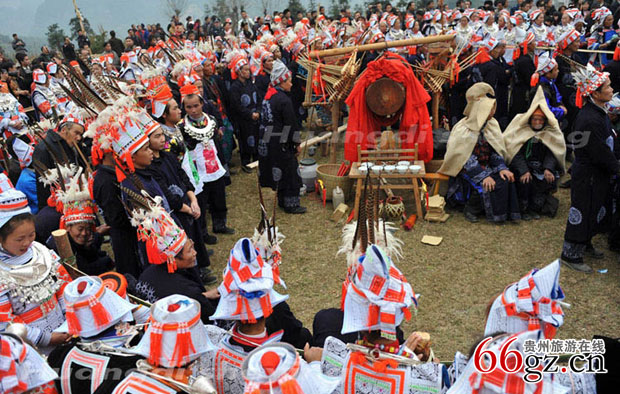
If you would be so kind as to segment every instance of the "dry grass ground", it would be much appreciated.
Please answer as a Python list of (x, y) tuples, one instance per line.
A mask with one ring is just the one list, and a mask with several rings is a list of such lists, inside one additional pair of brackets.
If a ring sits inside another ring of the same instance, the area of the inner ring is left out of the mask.
[[(397, 263), (417, 293), (422, 294), (418, 314), (404, 325), (405, 331), (418, 330), (431, 332), (436, 353), (444, 360), (452, 359), (455, 350), (466, 352), (474, 340), (482, 334), (484, 327), (484, 311), (488, 302), (508, 284), (518, 280), (533, 268), (540, 268), (558, 258), (561, 251), (564, 229), (570, 198), (567, 190), (560, 190), (557, 195), (561, 202), (557, 218), (497, 226), (484, 222), (469, 224), (460, 213), (454, 213), (445, 224), (417, 222), (411, 233), (400, 230), (396, 233), (404, 242), (403, 258)], [(313, 317), (321, 308), (339, 307), (341, 285), (347, 267), (344, 258), (335, 256), (340, 243), (341, 226), (329, 220), (332, 210), (331, 203), (324, 209), (317, 195), (302, 196), (302, 202), (309, 210), (305, 215), (288, 215), (277, 209), (277, 224), (285, 236), (281, 274), (288, 286), (289, 302), (294, 313), (311, 329)], [(589, 275), (562, 268), (560, 279), (567, 301), (573, 306), (565, 311), (565, 322), (557, 336), (561, 338), (591, 338), (594, 333), (620, 337), (620, 267), (618, 254), (607, 251), (604, 260), (590, 261), (595, 270), (608, 269), (606, 274), (595, 272)], [(229, 213), (229, 224), (238, 231), (234, 236), (220, 236), (211, 262), (216, 272), (221, 272), (226, 263), (229, 251), (239, 237), (250, 236), (259, 219), (256, 174), (240, 173), (233, 176), (233, 183), (227, 190)], [(423, 245), (420, 241), (425, 234), (444, 237), (440, 246)], [(595, 245), (606, 250), (606, 240), (601, 236), (595, 238)], [(266, 200), (271, 202), (274, 195), (269, 189), (263, 189)], [(410, 200), (407, 205), (408, 213), (414, 210)]]

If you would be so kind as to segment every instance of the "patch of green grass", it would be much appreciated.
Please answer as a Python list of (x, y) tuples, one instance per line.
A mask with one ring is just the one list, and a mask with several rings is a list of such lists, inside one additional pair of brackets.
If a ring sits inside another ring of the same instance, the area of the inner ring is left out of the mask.
[[(495, 225), (483, 222), (472, 224), (466, 221), (460, 213), (453, 213), (447, 223), (425, 223), (419, 219), (412, 232), (398, 231), (397, 236), (404, 241), (403, 258), (396, 263), (418, 294), (422, 294), (417, 315), (402, 326), (407, 333), (415, 330), (426, 331), (431, 334), (436, 354), (442, 359), (451, 360), (456, 350), (466, 352), (474, 340), (483, 334), (486, 305), (509, 284), (518, 280), (534, 268), (541, 268), (559, 257), (570, 199), (569, 192), (561, 189), (557, 194), (560, 204), (557, 217), (518, 224)], [(330, 202), (325, 209), (315, 193), (301, 198), (308, 211), (305, 215), (288, 215), (278, 208), (276, 223), (285, 236), (281, 274), (289, 289), (280, 291), (290, 295), (289, 303), (296, 316), (311, 330), (314, 314), (321, 309), (339, 306), (342, 281), (347, 270), (344, 256), (337, 256), (342, 225), (329, 221), (333, 208)], [(620, 324), (620, 267), (617, 254), (607, 251), (604, 260), (587, 261), (596, 269), (608, 268), (607, 274), (594, 273), (589, 275), (562, 268), (560, 281), (571, 309), (565, 309), (565, 322), (558, 332), (558, 338), (591, 338), (595, 333), (617, 337)], [(240, 173), (232, 177), (233, 184), (227, 188), (228, 223), (238, 231), (234, 236), (220, 236), (211, 261), (216, 272), (223, 270), (231, 248), (240, 237), (251, 236), (259, 218), (256, 174)], [(420, 241), (423, 235), (442, 236), (444, 241), (438, 246), (423, 245)], [(404, 193), (407, 212), (414, 213), (413, 197)], [(601, 235), (593, 241), (598, 248), (606, 249), (606, 239)], [(266, 204), (270, 206), (275, 193), (263, 188)], [(351, 198), (347, 204), (354, 205)]]

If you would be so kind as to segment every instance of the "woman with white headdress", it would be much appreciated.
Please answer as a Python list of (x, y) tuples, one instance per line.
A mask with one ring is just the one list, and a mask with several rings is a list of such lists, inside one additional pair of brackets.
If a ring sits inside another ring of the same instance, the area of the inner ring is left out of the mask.
[(34, 217), (30, 212), (26, 195), (14, 189), (6, 175), (0, 173), (0, 330), (4, 330), (11, 323), (25, 324), (27, 328), (27, 339), (45, 352), (51, 350), (51, 346), (61, 344), (71, 338), (69, 334), (52, 332), (65, 321), (63, 291), (66, 284), (71, 280), (65, 269), (60, 265), (58, 256), (43, 245), (34, 241), (35, 235)]
[[(611, 11), (605, 7), (600, 7), (600, 8), (593, 10), (591, 16), (594, 23), (590, 30), (590, 37), (588, 40), (588, 49), (599, 50), (609, 50), (614, 49), (619, 39), (618, 33), (613, 27), (614, 17)], [(610, 56), (605, 54), (599, 54), (593, 53), (590, 58), (590, 62), (596, 65), (604, 66), (611, 60)]]

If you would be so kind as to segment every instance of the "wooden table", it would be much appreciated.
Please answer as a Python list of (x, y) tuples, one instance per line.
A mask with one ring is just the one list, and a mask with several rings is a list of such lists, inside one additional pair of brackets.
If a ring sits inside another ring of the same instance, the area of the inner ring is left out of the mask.
[[(390, 174), (386, 173), (377, 174), (370, 173), (370, 178), (378, 180), (379, 186), (382, 190), (389, 189), (403, 189), (412, 190), (414, 195), (417, 213), (418, 217), (422, 217), (423, 214), (420, 195), (419, 180), (426, 176), (425, 165), (423, 161), (419, 160), (411, 161), (412, 164), (420, 165), (421, 169), (418, 173), (413, 173), (409, 172), (402, 174), (395, 172)], [(348, 176), (356, 181), (356, 192), (354, 206), (354, 217), (357, 217), (364, 180), (367, 175), (360, 173), (359, 168), (360, 162), (354, 162)], [(410, 180), (410, 184), (381, 184), (380, 178), (387, 180), (394, 179), (406, 179)]]

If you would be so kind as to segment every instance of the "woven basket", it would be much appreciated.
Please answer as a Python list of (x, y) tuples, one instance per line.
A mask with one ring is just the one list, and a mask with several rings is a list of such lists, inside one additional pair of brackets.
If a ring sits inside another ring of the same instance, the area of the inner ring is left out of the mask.
[(351, 189), (352, 181), (348, 176), (336, 176), (340, 168), (340, 164), (322, 164), (317, 167), (317, 178), (323, 181), (326, 191), (326, 199), (331, 202), (333, 189), (338, 185), (343, 191), (345, 202), (349, 199)]

